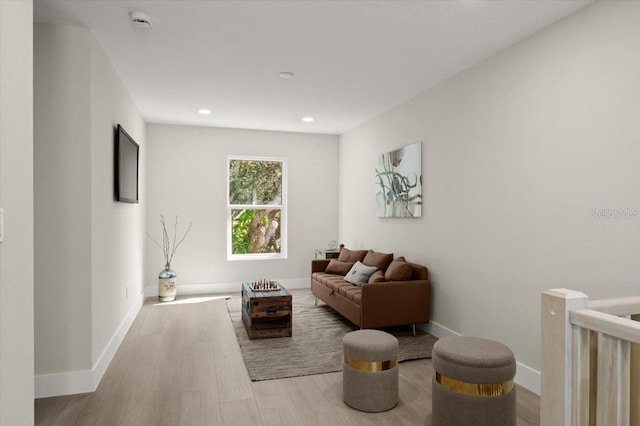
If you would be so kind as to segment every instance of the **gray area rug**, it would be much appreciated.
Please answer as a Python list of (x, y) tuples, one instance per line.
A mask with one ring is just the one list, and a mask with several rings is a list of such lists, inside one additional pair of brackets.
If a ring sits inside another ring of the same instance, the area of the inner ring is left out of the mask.
[[(358, 328), (321, 301), (314, 305), (315, 297), (307, 290), (292, 290), (293, 323), (292, 337), (253, 340), (249, 339), (241, 319), (241, 299), (239, 295), (234, 296), (226, 301), (227, 306), (248, 372), (252, 381), (258, 381), (342, 371), (342, 339), (345, 334)], [(416, 337), (412, 335), (410, 326), (398, 328), (384, 329), (398, 338), (399, 342), (398, 361), (425, 358), (430, 358), (433, 345), (436, 338), (421, 330), (416, 328)]]

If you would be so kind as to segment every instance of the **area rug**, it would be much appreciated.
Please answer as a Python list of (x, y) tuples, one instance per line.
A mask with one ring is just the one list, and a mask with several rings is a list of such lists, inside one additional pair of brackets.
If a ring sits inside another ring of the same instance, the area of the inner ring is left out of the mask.
[[(241, 319), (241, 296), (234, 296), (226, 301), (229, 313), (251, 381), (258, 381), (342, 371), (342, 339), (344, 335), (358, 328), (320, 300), (315, 307), (315, 297), (307, 290), (293, 290), (293, 320), (292, 337), (250, 340)], [(436, 338), (417, 328), (416, 336), (412, 336), (411, 327), (384, 329), (398, 338), (399, 342), (398, 362), (414, 359), (429, 358)]]

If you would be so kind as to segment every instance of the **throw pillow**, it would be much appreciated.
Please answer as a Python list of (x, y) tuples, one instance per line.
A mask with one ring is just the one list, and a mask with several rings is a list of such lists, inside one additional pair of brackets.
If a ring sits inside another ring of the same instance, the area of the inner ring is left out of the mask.
[(331, 259), (328, 265), (325, 270), (326, 273), (341, 275), (343, 276), (347, 274), (354, 264), (354, 262), (342, 262), (335, 259)]
[(340, 261), (347, 262), (351, 262), (362, 261), (367, 253), (367, 250), (350, 250), (346, 248), (341, 248), (338, 259)]
[(368, 283), (371, 284), (375, 283), (384, 282), (386, 281), (384, 275), (384, 274), (381, 270), (377, 270), (377, 271), (373, 273), (369, 279)]
[(359, 261), (357, 261), (350, 270), (345, 277), (344, 280), (353, 284), (358, 285), (362, 285), (367, 283), (370, 277), (377, 269), (376, 267), (367, 266)]
[(396, 258), (389, 266), (385, 272), (385, 279), (389, 281), (405, 281), (411, 279), (412, 269), (410, 265), (404, 261), (400, 261)]
[(384, 272), (392, 261), (393, 259), (393, 254), (381, 253), (370, 250), (366, 255), (362, 261), (365, 265), (370, 266), (374, 266)]

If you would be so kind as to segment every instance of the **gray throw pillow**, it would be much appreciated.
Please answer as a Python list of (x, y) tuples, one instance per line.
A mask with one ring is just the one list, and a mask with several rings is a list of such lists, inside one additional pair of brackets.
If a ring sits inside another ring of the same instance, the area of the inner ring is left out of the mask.
[(367, 284), (370, 277), (377, 269), (376, 267), (370, 266), (365, 265), (358, 260), (349, 271), (345, 277), (344, 280), (353, 284), (358, 285), (362, 285)]

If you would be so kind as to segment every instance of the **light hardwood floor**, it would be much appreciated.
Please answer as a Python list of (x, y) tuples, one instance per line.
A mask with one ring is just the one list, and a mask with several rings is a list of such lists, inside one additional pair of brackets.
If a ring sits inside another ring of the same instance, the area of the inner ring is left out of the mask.
[[(400, 402), (394, 409), (383, 413), (364, 413), (351, 409), (342, 402), (341, 372), (258, 382), (250, 382), (226, 308), (223, 296), (205, 296), (181, 297), (175, 302), (160, 304), (153, 298), (146, 301), (95, 393), (40, 399), (35, 401), (35, 425), (123, 425), (334, 425), (431, 425), (431, 380), (433, 371), (430, 359), (400, 363)], [(523, 388), (517, 387), (518, 426), (539, 425), (539, 397)]]

